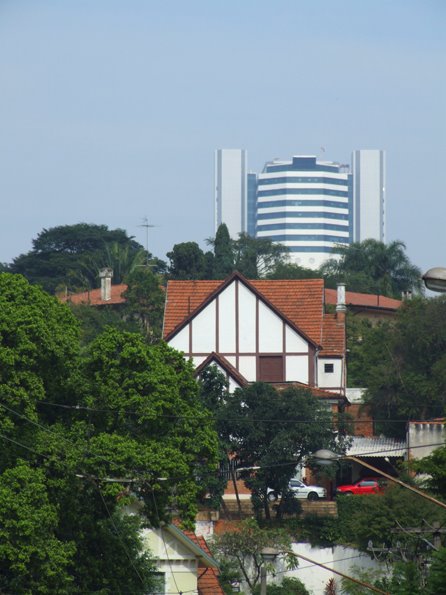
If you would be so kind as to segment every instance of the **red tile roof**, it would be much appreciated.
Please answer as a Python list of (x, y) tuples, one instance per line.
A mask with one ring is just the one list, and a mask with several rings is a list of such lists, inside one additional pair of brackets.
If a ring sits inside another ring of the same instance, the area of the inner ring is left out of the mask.
[(59, 296), (59, 299), (64, 302), (68, 302), (77, 305), (88, 305), (92, 306), (113, 305), (125, 303), (126, 299), (123, 295), (128, 287), (126, 284), (111, 285), (111, 299), (106, 301), (101, 299), (101, 290), (100, 288), (66, 296)]
[(238, 277), (255, 291), (259, 296), (264, 298), (276, 311), (287, 319), (294, 325), (315, 344), (323, 346), (323, 355), (343, 355), (345, 347), (344, 324), (337, 320), (336, 315), (324, 313), (324, 279), (294, 280), (247, 280), (237, 273), (223, 281), (169, 281), (167, 287), (164, 326), (164, 337), (166, 338), (192, 314), (198, 312), (207, 302), (211, 298), (227, 285), (234, 277)]
[[(214, 568), (201, 566), (199, 564), (198, 569), (198, 595), (224, 595), (224, 592), (218, 581), (218, 570)], [(194, 532), (183, 530), (183, 533), (192, 541), (204, 551), (208, 556), (213, 557), (203, 536), (197, 536)]]
[[(384, 296), (380, 295), (360, 293), (356, 292), (346, 291), (346, 305), (357, 306), (367, 308), (375, 308), (396, 310), (402, 305), (402, 301)], [(337, 290), (327, 288), (325, 291), (325, 299), (327, 304), (336, 304), (337, 300)]]

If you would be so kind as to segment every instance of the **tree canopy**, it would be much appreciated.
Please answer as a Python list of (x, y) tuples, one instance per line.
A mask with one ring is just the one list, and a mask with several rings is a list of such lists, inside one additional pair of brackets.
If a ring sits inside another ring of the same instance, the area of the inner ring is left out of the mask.
[[(332, 415), (308, 390), (292, 387), (277, 391), (270, 384), (254, 383), (245, 388), (236, 390), (233, 395), (228, 395), (220, 415), (219, 434), (231, 447), (242, 467), (261, 467), (255, 473), (248, 471), (242, 472), (241, 476), (252, 491), (254, 506), (259, 512), (262, 508), (269, 519), (269, 510), (267, 496), (268, 488), (283, 494), (287, 494), (289, 480), (294, 476), (296, 467), (303, 461), (306, 456), (320, 448), (340, 449), (340, 444), (336, 443)], [(279, 515), (286, 499), (282, 499), (278, 509)]]
[(10, 272), (23, 274), (31, 283), (40, 285), (47, 291), (51, 293), (65, 286), (72, 290), (98, 287), (98, 273), (100, 268), (111, 267), (115, 272), (114, 282), (121, 282), (124, 276), (147, 259), (146, 251), (122, 229), (109, 230), (106, 225), (79, 223), (74, 225), (64, 225), (44, 230), (32, 241), (32, 250), (15, 258), (9, 268)]
[(406, 302), (399, 309), (392, 324), (383, 324), (373, 327), (363, 325), (356, 338), (350, 342), (349, 368), (359, 386), (367, 387), (367, 400), (377, 421), (377, 431), (393, 437), (404, 437), (406, 420), (423, 420), (444, 415), (446, 403), (446, 299), (442, 297), (431, 299), (416, 298)]
[(420, 291), (422, 287), (421, 272), (416, 266), (411, 263), (405, 252), (406, 245), (400, 241), (394, 241), (388, 244), (372, 239), (367, 239), (362, 242), (356, 242), (346, 246), (339, 245), (336, 250), (340, 255), (340, 259), (330, 259), (319, 268), (322, 276), (330, 278), (337, 282), (343, 281), (350, 291), (379, 294), (400, 299), (402, 292), (411, 291)]
[(0, 277), (0, 437), (7, 446), (0, 451), (0, 587), (3, 592), (38, 593), (99, 592), (104, 593), (149, 593), (155, 584), (154, 565), (143, 549), (139, 531), (143, 518), (123, 514), (124, 506), (136, 498), (143, 506), (145, 521), (157, 525), (176, 512), (189, 525), (195, 517), (197, 496), (205, 487), (198, 479), (217, 471), (216, 434), (210, 426), (207, 411), (201, 406), (191, 364), (165, 344), (150, 346), (141, 334), (128, 333), (109, 328), (81, 350), (78, 325), (69, 308), (18, 275), (3, 273)]

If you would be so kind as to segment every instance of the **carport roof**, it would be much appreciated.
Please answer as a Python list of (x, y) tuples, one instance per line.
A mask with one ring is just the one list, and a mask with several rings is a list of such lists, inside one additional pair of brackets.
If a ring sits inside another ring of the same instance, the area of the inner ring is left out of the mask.
[(382, 436), (376, 437), (353, 437), (352, 445), (347, 450), (347, 455), (359, 457), (402, 457), (406, 455), (407, 451), (407, 446), (406, 441), (402, 441)]

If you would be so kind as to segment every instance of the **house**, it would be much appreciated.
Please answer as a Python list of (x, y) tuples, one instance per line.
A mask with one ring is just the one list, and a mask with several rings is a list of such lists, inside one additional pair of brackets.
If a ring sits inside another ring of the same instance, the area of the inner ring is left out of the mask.
[[(376, 294), (369, 294), (347, 291), (346, 290), (345, 299), (347, 310), (356, 316), (369, 320), (372, 324), (376, 324), (381, 321), (385, 321), (394, 318), (403, 301)], [(337, 292), (335, 289), (325, 288), (325, 304), (337, 305)]]
[(126, 303), (125, 293), (128, 287), (126, 284), (120, 284), (112, 285), (111, 280), (113, 276), (113, 270), (109, 268), (105, 268), (98, 273), (101, 280), (101, 287), (74, 294), (68, 294), (60, 295), (59, 299), (64, 302), (76, 305), (98, 306), (116, 306)]
[(213, 362), (227, 375), (233, 388), (257, 381), (269, 382), (278, 385), (295, 383), (308, 387), (322, 389), (331, 396), (337, 395), (344, 400), (346, 371), (345, 366), (345, 289), (342, 284), (338, 289), (339, 298), (335, 313), (325, 312), (324, 280), (320, 279), (298, 280), (248, 280), (236, 271), (224, 280), (169, 281), (167, 286), (163, 336), (166, 342), (192, 360), (198, 372)]
[(200, 595), (223, 595), (224, 593), (218, 581), (218, 565), (211, 554), (204, 538), (200, 537), (189, 531), (182, 531), (172, 523), (161, 527), (144, 529), (142, 535), (145, 546), (150, 550), (151, 556), (155, 559), (162, 586), (159, 593), (173, 594), (192, 593)]

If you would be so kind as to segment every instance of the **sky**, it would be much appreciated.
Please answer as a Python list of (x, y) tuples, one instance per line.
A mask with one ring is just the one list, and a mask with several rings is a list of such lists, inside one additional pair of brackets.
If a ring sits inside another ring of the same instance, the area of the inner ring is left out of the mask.
[(444, 180), (446, 133), (446, 2), (435, 0), (279, 0), (0, 0), (0, 262), (8, 262), (31, 249), (33, 240), (43, 229), (82, 222), (108, 225), (110, 229), (123, 228), (145, 246), (144, 217), (155, 227), (149, 229), (149, 251), (163, 259), (176, 243), (194, 241), (206, 249), (206, 239), (214, 236), (214, 153), (217, 148), (246, 148), (250, 170), (260, 172), (265, 162), (275, 158), (289, 159), (296, 154), (314, 154), (326, 159), (349, 164), (354, 149), (378, 148), (386, 150), (387, 241), (403, 240), (410, 260), (424, 270), (433, 266), (446, 266), (446, 185)]

